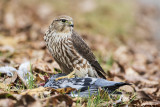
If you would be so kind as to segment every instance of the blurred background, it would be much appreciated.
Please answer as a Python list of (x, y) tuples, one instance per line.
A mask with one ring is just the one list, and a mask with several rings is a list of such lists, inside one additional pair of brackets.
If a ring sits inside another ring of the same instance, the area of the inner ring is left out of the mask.
[[(115, 81), (124, 81), (132, 84), (133, 88), (127, 87), (126, 91), (136, 93), (137, 91), (136, 100), (135, 96), (134, 98), (139, 104), (141, 100), (146, 101), (160, 101), (160, 56), (159, 52), (160, 46), (160, 0), (0, 0), (0, 67), (5, 66), (12, 66), (17, 68), (23, 63), (30, 60), (31, 64), (32, 72), (36, 74), (34, 71), (41, 73), (46, 75), (55, 73), (57, 70), (59, 73), (59, 67), (50, 54), (47, 49), (45, 43), (43, 39), (44, 34), (48, 27), (56, 16), (63, 15), (68, 15), (72, 17), (75, 25), (74, 30), (79, 33), (91, 48), (97, 59), (102, 67), (108, 75), (107, 79)], [(132, 101), (128, 100), (129, 103), (134, 100), (130, 100)], [(160, 104), (159, 102), (155, 104)], [(150, 105), (151, 103), (147, 103)]]
[(50, 24), (55, 17), (61, 15), (67, 15), (71, 16), (74, 20), (75, 30), (81, 35), (91, 48), (104, 69), (107, 71), (111, 71), (114, 66), (114, 60), (118, 61), (125, 68), (129, 67), (133, 67), (137, 68), (141, 72), (145, 72), (149, 64), (153, 62), (159, 58), (158, 46), (160, 38), (159, 34), (160, 30), (159, 26), (160, 24), (160, 10), (160, 4), (158, 0), (136, 0), (132, 1), (124, 0), (33, 0), (1, 0), (0, 3), (0, 65), (16, 65), (28, 60), (32, 61), (35, 60), (40, 59), (48, 63), (55, 62), (52, 58), (46, 48), (43, 39), (44, 34)]

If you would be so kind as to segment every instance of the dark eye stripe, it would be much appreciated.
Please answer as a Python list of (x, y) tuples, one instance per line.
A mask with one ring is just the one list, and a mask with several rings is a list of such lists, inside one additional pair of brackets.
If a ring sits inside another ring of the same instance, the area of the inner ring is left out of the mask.
[(57, 19), (54, 21), (59, 21), (66, 22), (68, 20), (64, 19)]

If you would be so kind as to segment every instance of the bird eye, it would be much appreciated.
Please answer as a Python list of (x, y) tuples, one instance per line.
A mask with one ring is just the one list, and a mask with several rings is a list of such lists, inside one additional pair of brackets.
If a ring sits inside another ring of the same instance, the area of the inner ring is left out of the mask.
[(66, 20), (64, 19), (60, 20), (63, 22), (66, 22)]

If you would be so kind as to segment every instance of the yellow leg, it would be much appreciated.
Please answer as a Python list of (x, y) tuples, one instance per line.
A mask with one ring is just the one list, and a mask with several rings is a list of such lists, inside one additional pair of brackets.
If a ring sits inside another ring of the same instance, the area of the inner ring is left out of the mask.
[(65, 76), (60, 77), (55, 79), (56, 81), (60, 79), (67, 78), (69, 79), (70, 78), (76, 77), (74, 76), (75, 72), (74, 70), (73, 72), (72, 72), (69, 74)]

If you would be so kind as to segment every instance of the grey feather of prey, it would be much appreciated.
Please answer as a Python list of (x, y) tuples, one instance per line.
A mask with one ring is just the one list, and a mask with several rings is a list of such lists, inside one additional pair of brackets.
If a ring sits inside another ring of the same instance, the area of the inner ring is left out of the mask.
[(44, 86), (45, 87), (51, 87), (55, 89), (71, 87), (71, 88), (75, 88), (77, 90), (69, 93), (68, 93), (70, 96), (75, 97), (79, 96), (82, 97), (89, 97), (90, 95), (94, 95), (98, 94), (98, 90), (100, 87), (106, 91), (108, 93), (120, 94), (122, 93), (115, 90), (122, 86), (126, 85), (130, 85), (132, 84), (122, 82), (118, 82), (110, 81), (104, 79), (98, 78), (87, 77), (85, 78), (79, 78), (79, 77), (67, 79), (68, 78), (57, 80), (59, 81), (55, 81), (56, 78), (66, 75), (64, 74), (55, 74), (57, 75), (53, 75), (50, 79)]

